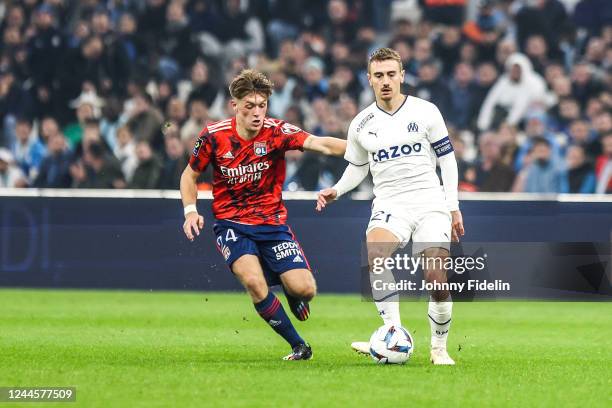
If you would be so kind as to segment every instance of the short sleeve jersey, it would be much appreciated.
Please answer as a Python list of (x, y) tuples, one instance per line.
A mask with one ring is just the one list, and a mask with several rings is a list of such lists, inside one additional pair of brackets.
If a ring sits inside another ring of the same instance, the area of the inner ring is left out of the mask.
[(265, 224), (278, 225), (286, 223), (287, 212), (282, 200), (282, 188), (285, 177), (285, 152), (289, 150), (303, 149), (304, 142), (311, 135), (295, 126), (281, 120), (266, 118), (260, 131), (254, 138), (247, 140), (240, 137), (236, 130), (236, 120), (233, 118), (211, 124), (202, 130), (197, 140), (189, 163), (192, 169), (201, 173), (209, 164), (213, 166), (213, 213), (216, 218), (254, 225)]

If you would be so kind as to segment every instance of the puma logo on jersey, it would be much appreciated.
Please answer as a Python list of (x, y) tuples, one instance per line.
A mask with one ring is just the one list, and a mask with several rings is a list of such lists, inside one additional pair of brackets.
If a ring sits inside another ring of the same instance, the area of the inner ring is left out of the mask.
[(381, 149), (376, 152), (369, 153), (372, 155), (372, 160), (377, 163), (392, 159), (398, 158), (412, 154), (414, 152), (419, 153), (422, 147), (421, 143), (416, 143), (413, 145), (406, 144), (399, 146), (391, 146), (385, 149)]
[(376, 132), (370, 131), (368, 131), (368, 134), (373, 135), (375, 137), (377, 137), (377, 130)]

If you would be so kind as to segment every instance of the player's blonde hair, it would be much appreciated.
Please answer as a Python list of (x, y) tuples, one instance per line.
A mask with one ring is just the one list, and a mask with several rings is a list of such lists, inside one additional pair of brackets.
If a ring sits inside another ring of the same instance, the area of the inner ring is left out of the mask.
[(229, 86), (230, 95), (234, 98), (241, 99), (247, 95), (254, 93), (262, 95), (269, 98), (272, 93), (274, 85), (264, 74), (258, 71), (250, 69), (244, 69), (234, 78)]
[(399, 53), (393, 49), (387, 47), (378, 49), (371, 54), (368, 63), (368, 73), (370, 70), (370, 66), (373, 61), (379, 61), (392, 60), (397, 61), (399, 65), (400, 71), (403, 70), (401, 58)]

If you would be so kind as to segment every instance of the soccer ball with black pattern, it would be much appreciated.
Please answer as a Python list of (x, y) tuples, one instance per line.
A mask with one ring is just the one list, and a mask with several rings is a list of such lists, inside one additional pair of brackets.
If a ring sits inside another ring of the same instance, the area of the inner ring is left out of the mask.
[(408, 330), (401, 326), (385, 325), (376, 330), (372, 335), (370, 339), (370, 355), (378, 364), (404, 364), (410, 357), (414, 349), (414, 341)]

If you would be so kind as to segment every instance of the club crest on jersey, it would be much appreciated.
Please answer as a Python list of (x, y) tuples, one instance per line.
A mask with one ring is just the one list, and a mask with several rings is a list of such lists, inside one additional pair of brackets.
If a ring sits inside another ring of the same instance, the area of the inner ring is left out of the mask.
[(418, 132), (418, 127), (417, 123), (413, 122), (411, 122), (407, 127), (408, 132)]
[(256, 156), (263, 156), (267, 154), (267, 144), (264, 142), (254, 142), (254, 152)]

